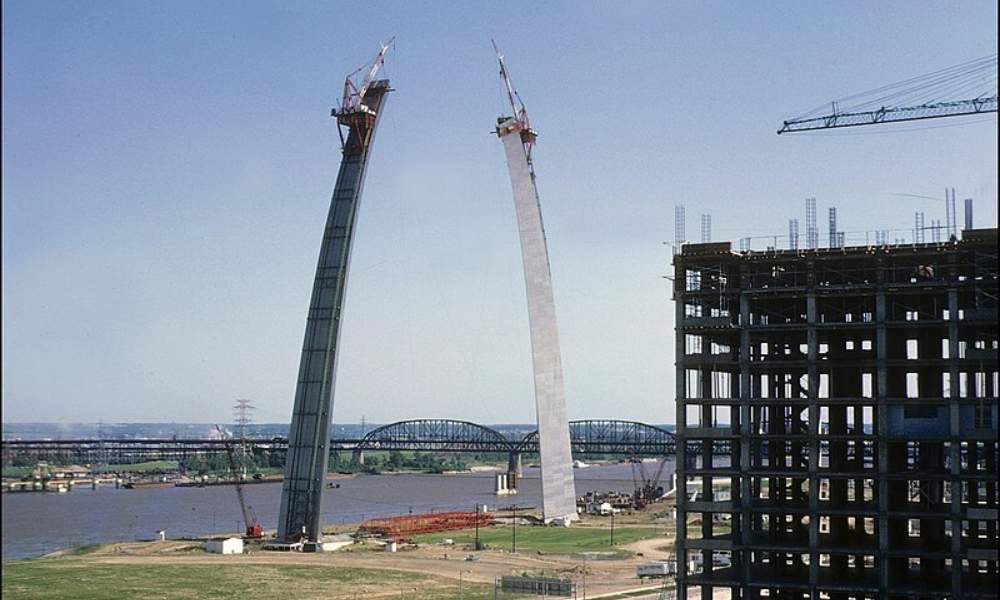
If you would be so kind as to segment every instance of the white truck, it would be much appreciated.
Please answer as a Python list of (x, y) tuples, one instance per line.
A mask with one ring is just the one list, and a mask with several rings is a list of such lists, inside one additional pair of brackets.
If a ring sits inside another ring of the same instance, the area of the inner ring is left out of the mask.
[(637, 566), (637, 576), (639, 579), (652, 578), (661, 578), (676, 575), (676, 562), (672, 560), (661, 560), (644, 564)]

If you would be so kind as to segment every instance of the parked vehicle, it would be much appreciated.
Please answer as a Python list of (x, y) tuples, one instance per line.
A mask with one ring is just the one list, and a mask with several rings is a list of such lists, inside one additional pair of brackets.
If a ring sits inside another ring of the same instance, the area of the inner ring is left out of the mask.
[(676, 575), (676, 562), (673, 560), (662, 560), (644, 564), (637, 566), (637, 576), (639, 579), (652, 578), (661, 578)]

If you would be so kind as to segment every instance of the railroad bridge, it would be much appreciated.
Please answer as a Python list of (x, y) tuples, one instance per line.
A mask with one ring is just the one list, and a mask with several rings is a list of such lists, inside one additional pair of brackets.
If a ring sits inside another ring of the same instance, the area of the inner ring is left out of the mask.
[[(377, 427), (360, 438), (331, 438), (331, 451), (356, 453), (362, 460), (364, 451), (387, 450), (465, 453), (488, 453), (509, 454), (514, 462), (521, 454), (538, 454), (538, 432), (534, 431), (522, 437), (507, 436), (491, 427), (467, 421), (447, 419), (416, 419), (397, 422)], [(0, 440), (4, 464), (10, 464), (17, 457), (63, 462), (126, 464), (150, 460), (176, 460), (225, 452), (225, 440), (210, 438), (190, 438), (186, 439), (124, 439)], [(615, 420), (579, 420), (570, 422), (571, 447), (574, 455), (592, 455), (597, 454), (642, 457), (670, 456), (675, 453), (674, 433), (660, 427), (635, 421)], [(283, 437), (269, 438), (246, 438), (245, 443), (248, 451), (256, 455), (287, 452), (287, 439)]]

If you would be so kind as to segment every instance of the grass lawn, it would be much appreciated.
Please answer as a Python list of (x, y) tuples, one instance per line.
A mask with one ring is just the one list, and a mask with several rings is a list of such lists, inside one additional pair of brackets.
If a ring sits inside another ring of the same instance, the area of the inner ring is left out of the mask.
[[(572, 554), (582, 552), (612, 551), (617, 547), (641, 540), (665, 536), (664, 532), (651, 528), (615, 527), (615, 547), (610, 546), (610, 528), (584, 527), (568, 527), (517, 526), (516, 534), (516, 547), (518, 551), (539, 551), (552, 554)], [(512, 526), (492, 526), (480, 528), (480, 541), (492, 547), (511, 548)], [(453, 539), (456, 544), (473, 544), (475, 539), (475, 529), (462, 530), (420, 535), (416, 536), (416, 541), (422, 543), (438, 543), (447, 538)]]
[[(7, 562), (3, 566), (2, 591), (4, 598), (51, 600), (102, 600), (108, 598), (141, 598), (171, 600), (240, 599), (309, 597), (348, 600), (376, 591), (403, 590), (402, 598), (436, 600), (452, 599), (458, 595), (458, 581), (434, 581), (430, 576), (400, 571), (317, 566), (241, 564), (185, 565), (168, 565), (144, 564), (112, 565), (95, 562), (86, 558), (54, 558)], [(464, 598), (484, 600), (493, 598), (492, 585), (465, 583)]]

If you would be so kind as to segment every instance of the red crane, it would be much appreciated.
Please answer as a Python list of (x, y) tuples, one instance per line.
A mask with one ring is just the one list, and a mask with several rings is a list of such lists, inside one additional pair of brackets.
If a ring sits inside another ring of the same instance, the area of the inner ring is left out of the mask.
[(237, 466), (232, 441), (227, 438), (220, 427), (216, 426), (217, 430), (223, 438), (224, 443), (232, 475), (234, 479), (237, 494), (246, 529), (245, 537), (258, 539), (263, 537), (263, 528), (251, 506), (248, 506), (245, 500), (240, 472)]

